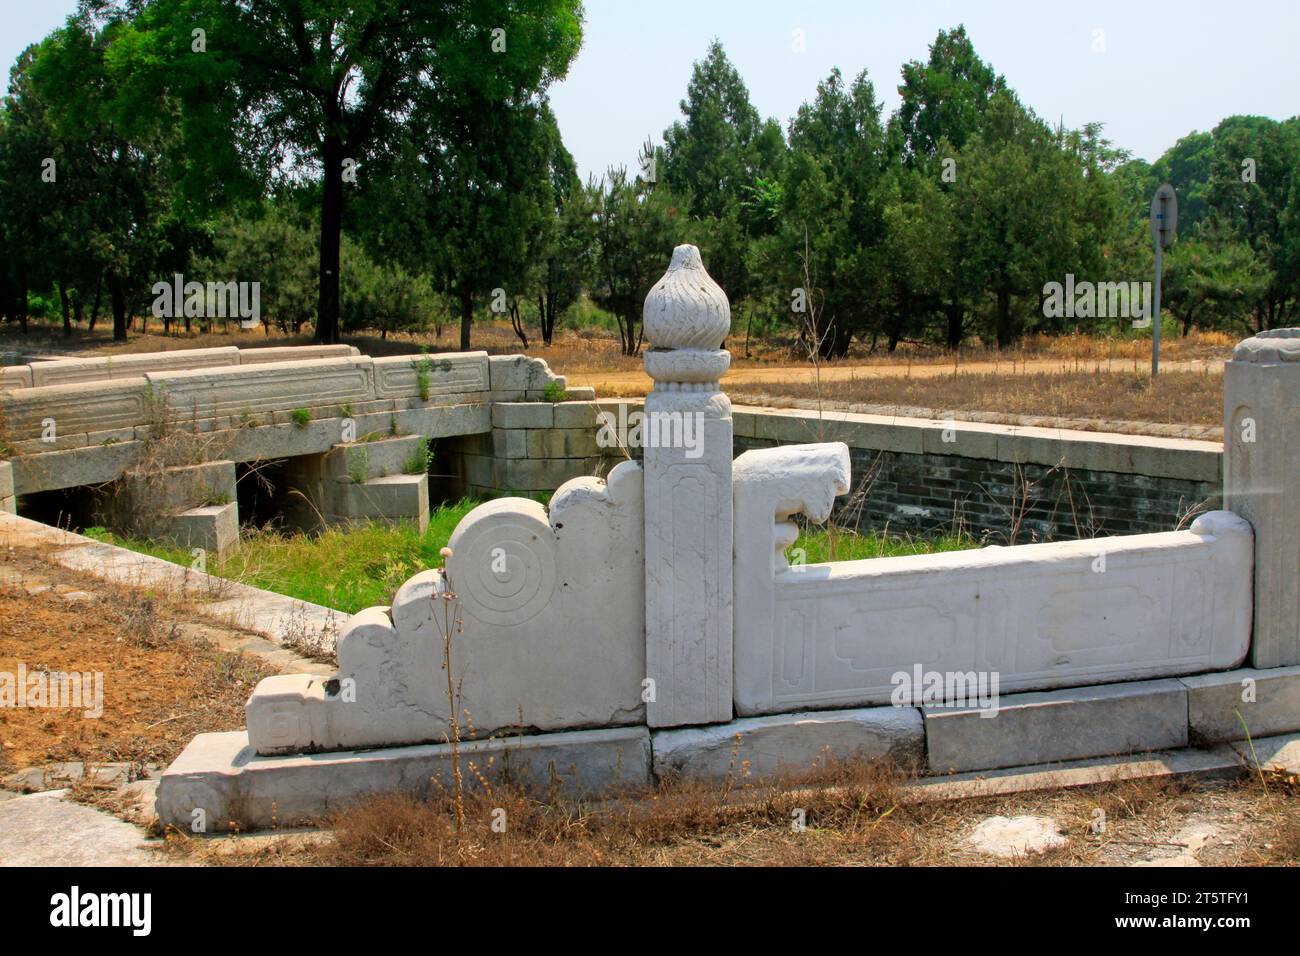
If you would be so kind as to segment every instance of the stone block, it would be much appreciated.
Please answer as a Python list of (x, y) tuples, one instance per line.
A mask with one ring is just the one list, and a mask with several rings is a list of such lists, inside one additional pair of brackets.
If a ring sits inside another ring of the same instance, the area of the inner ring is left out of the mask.
[(596, 397), (595, 388), (587, 386), (567, 387), (565, 394), (566, 401), (578, 402), (580, 401), (587, 402), (595, 400)]
[[(258, 756), (245, 732), (199, 734), (164, 772), (159, 781), (156, 805), (161, 823), (189, 832), (197, 810), (202, 810), (210, 832), (292, 825), (317, 821), (373, 794), (400, 792), (427, 797), (437, 784), (445, 794), (452, 781), (452, 748), (444, 743), (294, 756)], [(459, 749), (462, 767), (471, 760), (490, 783), (506, 779), (541, 793), (575, 797), (622, 788), (644, 788), (650, 780), (650, 739), (644, 726), (508, 737), (463, 742)], [(468, 787), (479, 785), (474, 774), (465, 773)]]
[(218, 369), (146, 373), (146, 378), (153, 387), (165, 394), (167, 405), (183, 418), (195, 418), (290, 413), (299, 408), (314, 408), (368, 401), (375, 399), (371, 362), (367, 357), (282, 362)]
[[(598, 407), (594, 401), (584, 401), (570, 400), (553, 405), (554, 427), (565, 429), (595, 429), (597, 425), (596, 418)], [(568, 390), (571, 396), (573, 390)]]
[(52, 419), (56, 437), (129, 427), (148, 423), (150, 416), (149, 390), (144, 379), (137, 378), (128, 380), (91, 382), (63, 385), (33, 387), (12, 392), (5, 398), (5, 410), (11, 440), (41, 440), (47, 419)]
[(1233, 743), (1232, 747), (1244, 764), (1253, 771), (1260, 769), (1269, 770), (1294, 776), (1300, 776), (1300, 734), (1290, 734)]
[(600, 459), (525, 459), (500, 459), (495, 461), (491, 472), (494, 486), (506, 491), (524, 492), (551, 491), (571, 479), (596, 473), (600, 466)]
[(329, 513), (350, 519), (386, 520), (391, 522), (408, 521), (416, 523), (421, 533), (427, 528), (429, 519), (428, 476), (424, 474), (414, 475), (403, 474), (370, 479), (363, 483), (331, 482), (326, 494), (326, 506)]
[(0, 460), (0, 498), (15, 496), (15, 488), (12, 464), (8, 461)]
[(21, 494), (98, 484), (117, 480), (125, 470), (135, 465), (142, 452), (142, 442), (132, 441), (21, 457), (12, 461), (16, 494)]
[(31, 387), (33, 380), (31, 368), (25, 365), (16, 366), (0, 367), (0, 389), (7, 389)]
[(406, 466), (420, 451), (421, 445), (426, 439), (419, 435), (402, 436), (337, 445), (324, 457), (325, 477), (337, 481), (352, 481), (357, 474), (364, 472), (366, 479), (406, 474)]
[[(486, 352), (474, 352), (421, 355), (393, 356), (373, 359), (376, 396), (388, 398), (415, 398), (421, 402), (458, 394), (489, 391), (488, 357)], [(421, 396), (421, 380), (425, 382), (426, 397)]]
[(554, 404), (547, 402), (496, 402), (491, 407), (491, 423), (493, 428), (522, 429), (548, 429), (554, 427)]
[(223, 347), (126, 354), (101, 358), (84, 358), (57, 360), (37, 363), (32, 366), (33, 386), (50, 386), (94, 381), (136, 378), (148, 372), (237, 366), (239, 362), (239, 348)]
[(954, 420), (950, 422), (940, 419), (927, 426), (920, 427), (923, 451), (928, 454), (959, 456), (972, 459), (998, 460), (999, 428), (979, 423)]
[(211, 555), (221, 557), (237, 549), (239, 542), (239, 530), (238, 507), (234, 500), (227, 503), (197, 507), (179, 513), (171, 517), (166, 535), (184, 549), (202, 548)]
[(925, 739), (921, 714), (916, 708), (883, 707), (852, 710), (795, 713), (744, 719), (711, 726), (653, 731), (652, 736), (655, 775), (661, 777), (672, 773), (695, 779), (724, 780), (729, 774), (733, 781), (767, 779), (784, 772), (797, 773), (826, 765), (827, 761), (891, 759), (918, 767), (924, 759)]
[(227, 460), (192, 465), (171, 467), (144, 475), (131, 470), (125, 473), (114, 501), (121, 510), (162, 516), (181, 512), (213, 504), (226, 504), (234, 501), (236, 494), (236, 478), (234, 462)]
[(1255, 738), (1300, 731), (1300, 666), (1269, 669), (1244, 669), (1180, 678), (1188, 691), (1189, 727), (1193, 743), (1208, 743), (1243, 739), (1248, 735)]
[(340, 345), (317, 345), (252, 348), (239, 349), (239, 364), (243, 366), (268, 363), (357, 356), (361, 353), (355, 346)]
[(1069, 690), (1003, 696), (996, 701), (996, 709), (923, 707), (929, 769), (937, 773), (989, 769), (1186, 747), (1188, 742), (1187, 688), (1175, 679), (1073, 688)]
[(17, 515), (16, 496), (5, 496), (0, 498), (0, 512)]
[(601, 451), (597, 444), (595, 431), (588, 429), (554, 429), (536, 429), (527, 431), (527, 457), (542, 459), (564, 459), (593, 457), (599, 455)]
[(493, 430), (491, 434), (492, 444), (491, 453), (498, 458), (520, 459), (528, 456), (529, 452), (528, 431), (521, 429), (502, 429), (498, 428)]
[(507, 355), (488, 358), (491, 390), (495, 392), (512, 392), (543, 391), (549, 382), (564, 379), (553, 374), (544, 360), (521, 355)]
[(1255, 530), (1254, 627), (1250, 662), (1256, 667), (1267, 668), (1300, 664), (1300, 508), (1296, 508), (1300, 493), (1300, 328), (1269, 330), (1239, 343), (1224, 370), (1225, 446), (1224, 485), (1225, 506), (1250, 522)]

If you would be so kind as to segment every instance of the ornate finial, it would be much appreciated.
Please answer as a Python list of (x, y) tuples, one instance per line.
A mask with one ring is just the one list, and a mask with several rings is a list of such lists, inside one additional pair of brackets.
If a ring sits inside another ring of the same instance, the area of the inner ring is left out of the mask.
[(694, 245), (684, 244), (675, 247), (668, 270), (646, 295), (643, 313), (643, 327), (651, 348), (644, 353), (645, 369), (655, 381), (715, 384), (729, 366), (730, 353), (717, 347), (730, 332), (730, 307), (725, 293), (705, 270), (698, 250)]
[(653, 347), (679, 349), (687, 348), (716, 349), (730, 332), (730, 308), (726, 295), (705, 270), (697, 246), (685, 244), (675, 247), (668, 270), (646, 295), (643, 313), (645, 335)]
[(1242, 341), (1235, 347), (1232, 358), (1233, 362), (1249, 362), (1263, 364), (1270, 364), (1300, 362), (1300, 328), (1282, 328), (1263, 331), (1248, 339)]

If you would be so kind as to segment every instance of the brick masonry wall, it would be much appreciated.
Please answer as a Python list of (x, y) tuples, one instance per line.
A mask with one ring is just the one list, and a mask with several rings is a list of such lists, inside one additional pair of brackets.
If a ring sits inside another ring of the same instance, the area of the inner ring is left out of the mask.
[[(854, 489), (841, 503), (842, 517), (854, 519), (860, 528), (919, 533), (960, 528), (978, 536), (987, 534), (1000, 543), (1011, 543), (1012, 529), (1017, 528), (1014, 543), (1168, 531), (1178, 528), (1180, 520), (1197, 505), (1206, 511), (1220, 506), (1219, 483), (1140, 475), (933, 454), (915, 454), (850, 447)], [(737, 437), (736, 453), (783, 443), (775, 440)]]
[[(922, 533), (959, 528), (1001, 543), (1016, 543), (1174, 530), (1191, 513), (1221, 506), (1221, 448), (1217, 443), (998, 425), (829, 413), (821, 423), (809, 411), (735, 408), (735, 455), (756, 448), (821, 440), (844, 440), (850, 447), (855, 487), (840, 503), (841, 517), (863, 528)], [(605, 474), (623, 456), (617, 448), (601, 448), (596, 441), (598, 411), (618, 412), (618, 400), (560, 403), (497, 403), (493, 408), (491, 433), (446, 439), (439, 445), (433, 472), (445, 474), (438, 490), (444, 497), (547, 493), (574, 476)], [(630, 412), (641, 405), (627, 401)]]

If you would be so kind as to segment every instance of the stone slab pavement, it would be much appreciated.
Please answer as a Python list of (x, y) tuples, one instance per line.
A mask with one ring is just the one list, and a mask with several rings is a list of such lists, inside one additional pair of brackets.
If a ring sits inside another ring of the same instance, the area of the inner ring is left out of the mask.
[(163, 841), (147, 837), (144, 829), (99, 810), (67, 799), (68, 790), (53, 790), (27, 795), (16, 795), (0, 801), (0, 867), (67, 866), (177, 866), (173, 859), (157, 851)]

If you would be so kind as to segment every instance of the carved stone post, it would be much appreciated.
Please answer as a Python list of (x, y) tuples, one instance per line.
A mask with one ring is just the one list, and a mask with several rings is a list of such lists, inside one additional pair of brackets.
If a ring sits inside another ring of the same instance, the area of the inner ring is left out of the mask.
[(1225, 506), (1249, 521), (1255, 532), (1254, 609), (1251, 662), (1257, 668), (1300, 664), (1300, 328), (1265, 331), (1238, 344), (1224, 372), (1225, 433), (1224, 486)]
[(668, 271), (649, 292), (644, 303), (644, 333), (651, 347), (643, 354), (646, 371), (656, 383), (645, 401), (641, 438), (644, 451), (647, 678), (653, 682), (653, 699), (647, 702), (647, 723), (657, 727), (730, 721), (732, 717), (732, 613), (732, 473), (733, 427), (730, 402), (720, 389), (719, 379), (729, 366), (730, 353), (718, 347), (730, 331), (730, 307), (724, 292), (706, 273), (696, 246), (682, 245), (675, 248)]

